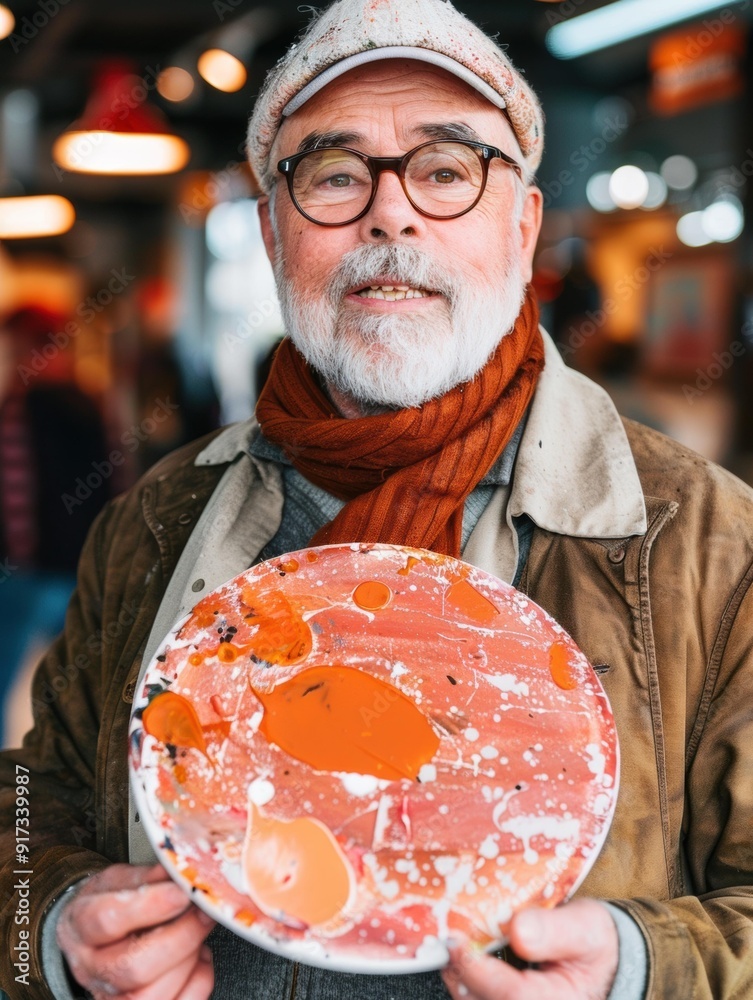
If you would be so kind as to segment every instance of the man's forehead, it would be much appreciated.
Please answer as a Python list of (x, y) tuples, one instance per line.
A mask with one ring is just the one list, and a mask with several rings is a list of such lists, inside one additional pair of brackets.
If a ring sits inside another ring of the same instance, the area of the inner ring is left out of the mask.
[[(478, 142), (485, 141), (475, 129), (463, 122), (427, 122), (412, 125), (404, 129), (404, 134), (413, 142), (418, 143), (431, 140), (450, 139)], [(301, 139), (296, 152), (302, 152), (327, 146), (356, 146), (365, 150), (374, 140), (366, 133), (355, 130), (341, 130), (334, 129), (323, 131), (313, 130)]]
[(431, 139), (450, 138), (499, 144), (500, 139), (509, 140), (517, 147), (517, 141), (506, 115), (465, 83), (444, 70), (412, 60), (385, 60), (354, 69), (333, 81), (283, 122), (277, 139), (284, 139), (286, 155), (323, 145), (350, 145), (365, 149), (373, 141), (374, 123), (382, 114), (394, 117), (396, 129), (406, 148)]

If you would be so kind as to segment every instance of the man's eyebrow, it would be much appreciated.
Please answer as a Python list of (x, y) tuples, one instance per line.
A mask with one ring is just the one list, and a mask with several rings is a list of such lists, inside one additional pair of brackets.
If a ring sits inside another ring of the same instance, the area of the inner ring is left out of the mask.
[(333, 131), (331, 132), (312, 132), (303, 139), (299, 145), (298, 150), (299, 153), (306, 152), (320, 148), (332, 146), (349, 146), (362, 141), (364, 137), (361, 134), (353, 132), (343, 132)]
[(434, 140), (451, 139), (463, 141), (484, 142), (476, 131), (469, 126), (461, 122), (448, 122), (446, 123), (431, 123), (422, 125), (412, 129), (413, 133), (424, 137), (428, 140)]

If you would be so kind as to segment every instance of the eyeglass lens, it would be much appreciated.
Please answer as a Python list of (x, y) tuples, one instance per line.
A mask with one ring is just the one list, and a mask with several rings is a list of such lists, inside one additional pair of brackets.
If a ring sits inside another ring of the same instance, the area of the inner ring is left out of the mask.
[[(323, 149), (311, 151), (298, 162), (293, 181), (293, 194), (301, 209), (312, 218), (322, 223), (343, 224), (358, 217), (371, 200), (373, 181), (368, 165), (356, 155), (344, 149)], [(443, 141), (417, 148), (406, 164), (404, 182), (409, 196), (420, 210), (437, 217), (452, 217), (471, 207), (478, 198), (484, 182), (484, 165), (475, 149), (460, 143)]]

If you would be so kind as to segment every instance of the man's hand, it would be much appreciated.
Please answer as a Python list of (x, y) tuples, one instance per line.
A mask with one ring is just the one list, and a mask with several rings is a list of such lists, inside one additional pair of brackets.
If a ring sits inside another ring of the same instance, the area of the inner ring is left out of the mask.
[(534, 908), (521, 912), (514, 917), (509, 930), (509, 942), (516, 955), (525, 961), (538, 964), (538, 968), (520, 971), (494, 957), (476, 956), (464, 949), (451, 949), (451, 964), (442, 976), (454, 1000), (606, 1000), (612, 986), (618, 966), (619, 946), (617, 930), (607, 909), (595, 900), (581, 899), (552, 910)]
[(173, 883), (160, 864), (151, 868), (126, 865), (113, 865), (92, 877), (62, 911), (57, 928), (57, 940), (75, 979), (99, 1000), (127, 994), (130, 1000), (207, 1000), (213, 990), (214, 978), (211, 951), (203, 943), (215, 922), (191, 903), (185, 893)]

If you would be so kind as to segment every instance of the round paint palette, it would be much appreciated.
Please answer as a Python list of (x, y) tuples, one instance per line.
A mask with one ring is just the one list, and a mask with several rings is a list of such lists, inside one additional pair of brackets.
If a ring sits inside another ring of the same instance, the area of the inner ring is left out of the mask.
[(162, 863), (200, 906), (243, 938), (291, 959), (346, 972), (407, 973), (443, 967), (449, 935), (483, 949), (500, 944), (513, 913), (528, 905), (553, 906), (570, 896), (584, 878), (605, 839), (618, 796), (618, 745), (612, 714), (600, 682), (584, 656), (562, 628), (529, 598), (481, 570), (445, 555), (397, 546), (353, 544), (308, 549), (259, 564), (203, 599), (162, 643), (135, 698), (128, 746), (134, 789), (143, 824)]

